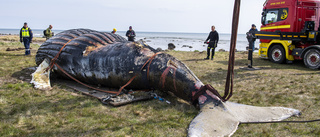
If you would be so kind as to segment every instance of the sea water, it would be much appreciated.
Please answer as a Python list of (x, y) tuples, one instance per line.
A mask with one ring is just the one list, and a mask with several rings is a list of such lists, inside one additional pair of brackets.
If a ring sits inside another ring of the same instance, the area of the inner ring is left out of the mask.
[[(175, 50), (182, 51), (206, 51), (207, 49), (207, 44), (204, 44), (204, 42), (210, 33), (190, 33), (168, 32), (145, 32), (135, 31), (136, 33), (136, 39), (134, 40), (139, 40), (141, 39), (145, 41), (148, 45), (156, 49), (160, 48), (163, 50), (167, 49), (169, 43), (173, 43), (176, 47)], [(224, 50), (229, 51), (230, 45), (231, 34), (219, 33), (219, 40), (216, 51), (220, 49)], [(248, 44), (245, 34), (238, 34), (237, 37), (237, 42), (236, 49), (239, 51), (245, 51)], [(18, 35), (20, 31), (20, 29), (0, 29), (0, 34), (5, 34)], [(43, 37), (43, 30), (37, 29), (33, 29), (34, 37)], [(125, 37), (125, 35), (126, 31), (117, 31), (117, 35), (118, 34), (122, 36)], [(53, 30), (53, 31), (56, 35), (64, 30)], [(255, 44), (257, 48), (259, 43), (258, 41), (260, 40), (257, 40)]]

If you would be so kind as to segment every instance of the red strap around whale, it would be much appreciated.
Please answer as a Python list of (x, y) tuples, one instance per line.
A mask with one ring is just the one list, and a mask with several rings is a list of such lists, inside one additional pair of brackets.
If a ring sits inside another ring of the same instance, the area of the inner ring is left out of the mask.
[(73, 40), (74, 39), (70, 39), (68, 42), (63, 45), (63, 46), (56, 55), (51, 61), (50, 65), (46, 68), (45, 72), (49, 70), (50, 69), (52, 69), (53, 65), (54, 65), (56, 60), (57, 60), (60, 55), (62, 51), (66, 46), (67, 44)]
[[(82, 85), (95, 90), (111, 94), (114, 94), (119, 95), (126, 86), (130, 85), (133, 80), (137, 77), (137, 75), (133, 76), (125, 85), (121, 86), (121, 87), (118, 92), (99, 89), (88, 85), (78, 80), (69, 74), (58, 65), (55, 61), (57, 60), (61, 53), (68, 43), (72, 41), (74, 39), (70, 39), (68, 42), (63, 45), (63, 46), (56, 55), (51, 61), (50, 65), (46, 69), (45, 71), (49, 71), (48, 70), (53, 68), (54, 65), (56, 65), (58, 69), (59, 69), (66, 75), (73, 80), (77, 82)], [(219, 93), (210, 85), (206, 85), (202, 87), (201, 87), (197, 93), (193, 96), (192, 100), (193, 102), (199, 98), (200, 96), (204, 94), (206, 90), (208, 90), (212, 92), (215, 95), (224, 101), (225, 101), (230, 98), (222, 97), (221, 97)], [(176, 68), (172, 67), (168, 67), (162, 74), (159, 84), (163, 83), (162, 84), (162, 87), (164, 87), (166, 77), (170, 69), (172, 69), (174, 70), (173, 77), (174, 77), (173, 82), (175, 91), (177, 91), (175, 78)], [(149, 69), (152, 62), (156, 56), (162, 53), (163, 52), (157, 52), (147, 60), (143, 66), (141, 67), (140, 71), (142, 71), (146, 66), (148, 63), (147, 70), (147, 77), (149, 81)]]
[[(149, 71), (150, 65), (155, 57), (159, 54), (163, 53), (162, 52), (158, 52), (156, 53), (148, 59), (145, 63), (141, 68), (140, 71), (142, 71), (144, 67), (148, 64), (147, 71), (147, 77), (149, 81)], [(125, 85), (120, 88), (118, 92), (119, 94), (117, 94), (118, 96), (122, 91), (123, 89), (130, 84), (131, 84), (132, 81), (136, 78), (137, 74), (129, 80)]]
[[(138, 75), (133, 76), (125, 85), (120, 88), (118, 92), (114, 91), (111, 91), (99, 89), (88, 85), (78, 80), (69, 74), (64, 70), (55, 62), (61, 53), (62, 51), (70, 41), (74, 40), (72, 39), (65, 43), (64, 45), (57, 54), (51, 61), (50, 65), (46, 69), (45, 71), (49, 71), (48, 70), (53, 68), (54, 65), (56, 65), (59, 70), (60, 70), (66, 75), (73, 80), (77, 82), (82, 85), (95, 90), (111, 94), (114, 94), (119, 95), (125, 87), (129, 85), (136, 77)], [(140, 71), (142, 71), (144, 67), (148, 64), (147, 72), (147, 76), (149, 80), (149, 69), (150, 65), (155, 57), (163, 52), (157, 52), (147, 60), (143, 66), (141, 67)]]
[(215, 95), (219, 98), (224, 102), (226, 101), (226, 98), (222, 97), (217, 90), (212, 87), (212, 86), (208, 84), (203, 86), (193, 95), (192, 99), (192, 103), (195, 103), (200, 96), (206, 94), (206, 92), (207, 90), (214, 94)]

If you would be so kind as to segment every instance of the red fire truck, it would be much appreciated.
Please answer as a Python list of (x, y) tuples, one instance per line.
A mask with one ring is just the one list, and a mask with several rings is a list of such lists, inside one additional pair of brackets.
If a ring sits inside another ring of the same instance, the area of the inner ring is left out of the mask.
[(295, 60), (303, 60), (306, 66), (312, 69), (320, 69), (320, 28), (319, 24), (320, 18), (320, 0), (266, 0), (263, 10), (262, 15), (261, 22), (262, 24), (260, 30), (255, 34), (256, 38), (260, 40), (259, 56), (268, 59), (273, 62), (278, 63), (291, 63)]

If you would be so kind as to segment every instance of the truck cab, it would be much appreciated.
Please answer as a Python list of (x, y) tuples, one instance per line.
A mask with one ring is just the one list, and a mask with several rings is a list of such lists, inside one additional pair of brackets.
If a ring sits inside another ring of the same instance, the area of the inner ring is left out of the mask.
[(267, 0), (264, 5), (261, 20), (261, 26), (260, 31), (256, 33), (256, 37), (260, 40), (259, 56), (262, 58), (266, 58), (273, 62), (278, 63), (290, 63), (296, 60), (303, 60), (306, 66), (312, 69), (316, 69), (320, 68), (320, 40), (319, 36), (320, 6), (320, 0)]

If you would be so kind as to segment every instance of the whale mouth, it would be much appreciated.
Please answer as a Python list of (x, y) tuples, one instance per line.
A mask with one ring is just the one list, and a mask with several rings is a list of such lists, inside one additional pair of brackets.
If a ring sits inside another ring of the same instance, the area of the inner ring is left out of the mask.
[(230, 136), (234, 134), (237, 129), (238, 125), (242, 122), (261, 122), (276, 121), (280, 121), (290, 117), (300, 115), (299, 111), (294, 109), (281, 107), (258, 107), (240, 104), (231, 102), (211, 101), (211, 102), (204, 104), (201, 109), (199, 114), (193, 119), (189, 126), (188, 131), (188, 137), (199, 137), (226, 136)]

